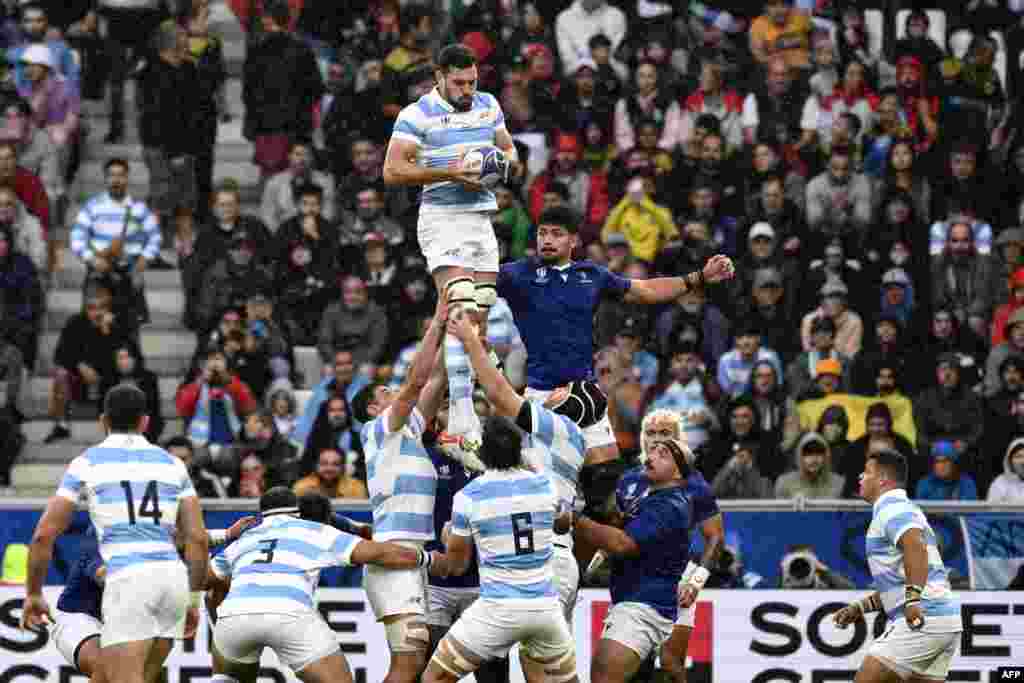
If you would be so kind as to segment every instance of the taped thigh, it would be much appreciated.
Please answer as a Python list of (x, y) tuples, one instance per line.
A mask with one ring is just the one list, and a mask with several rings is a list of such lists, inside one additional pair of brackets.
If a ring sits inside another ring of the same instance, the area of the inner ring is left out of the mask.
[(398, 618), (384, 625), (387, 639), (390, 648), (393, 653), (407, 653), (426, 652), (429, 648), (429, 632), (422, 615), (407, 615)]
[(447, 303), (452, 311), (456, 308), (460, 308), (471, 312), (477, 310), (476, 287), (473, 278), (465, 276), (460, 276), (452, 279), (445, 285), (445, 294)]
[(448, 634), (441, 641), (434, 653), (432, 659), (436, 664), (449, 673), (461, 679), (477, 670), (484, 660), (470, 651), (455, 638)]
[(542, 658), (533, 655), (525, 646), (522, 652), (525, 658), (543, 667), (547, 680), (557, 683), (565, 683), (574, 678), (577, 674), (575, 651), (572, 647), (567, 648), (564, 653), (552, 657)]

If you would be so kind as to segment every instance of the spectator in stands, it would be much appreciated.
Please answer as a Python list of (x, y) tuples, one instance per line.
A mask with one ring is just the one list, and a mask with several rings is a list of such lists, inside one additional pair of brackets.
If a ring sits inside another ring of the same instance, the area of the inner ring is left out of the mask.
[(777, 268), (768, 267), (755, 270), (751, 284), (752, 288), (745, 300), (740, 302), (737, 308), (737, 316), (756, 326), (763, 331), (763, 343), (785, 359), (792, 358), (798, 347), (795, 331), (797, 326), (791, 313), (793, 309), (789, 294), (784, 285), (783, 277)]
[(192, 444), (185, 436), (175, 436), (164, 442), (163, 448), (184, 463), (197, 493), (200, 498), (228, 498), (228, 491), (226, 485), (230, 483), (230, 479), (222, 480), (220, 476), (210, 470), (208, 458), (203, 458), (204, 462), (200, 463), (195, 456), (195, 452)]
[(231, 498), (259, 498), (267, 491), (266, 476), (266, 468), (258, 456), (250, 455), (242, 460), (239, 466), (239, 475), (229, 490)]
[(916, 456), (913, 445), (902, 435), (894, 431), (892, 413), (887, 403), (880, 401), (869, 406), (865, 419), (865, 434), (851, 443), (842, 459), (833, 463), (837, 473), (843, 476), (845, 481), (842, 492), (842, 498), (859, 498), (859, 480), (868, 456), (872, 453), (883, 448), (896, 450), (907, 460), (909, 471), (909, 487), (923, 474), (920, 459)]
[(783, 58), (788, 66), (804, 69), (810, 67), (810, 41), (812, 26), (809, 17), (805, 13), (794, 10), (789, 0), (767, 0), (764, 5), (765, 13), (754, 20), (749, 28), (750, 50), (756, 60), (762, 64), (768, 64), (772, 58), (778, 56)]
[(662, 247), (679, 236), (679, 231), (672, 219), (671, 211), (667, 207), (656, 204), (653, 198), (655, 191), (653, 178), (637, 176), (629, 181), (626, 196), (612, 209), (602, 230), (602, 238), (606, 239), (610, 233), (621, 233), (625, 235), (636, 258), (652, 263)]
[(387, 312), (394, 310), (398, 302), (399, 293), (397, 276), (399, 272), (399, 264), (385, 238), (381, 233), (371, 232), (366, 234), (360, 260), (352, 270), (367, 284), (370, 299)]
[(731, 325), (729, 321), (718, 307), (708, 302), (704, 291), (695, 291), (684, 294), (658, 316), (655, 326), (657, 347), (662, 356), (668, 356), (674, 347), (679, 342), (683, 332), (688, 329), (692, 330), (692, 341), (698, 344), (702, 360), (709, 367), (717, 369), (719, 358), (729, 350), (729, 344)]
[(821, 253), (825, 245), (834, 240), (841, 240), (847, 253), (856, 253), (861, 247), (872, 219), (872, 202), (871, 185), (865, 176), (854, 172), (850, 155), (847, 149), (834, 149), (829, 160), (828, 170), (815, 177), (808, 183), (806, 204), (807, 220), (812, 242), (811, 254)]
[(266, 355), (271, 379), (275, 385), (291, 389), (290, 379), (292, 366), (292, 352), (286, 336), (275, 316), (273, 301), (268, 295), (254, 289), (245, 300), (245, 315), (248, 326), (248, 334), (254, 338), (261, 352)]
[(973, 478), (960, 472), (959, 464), (960, 454), (951, 441), (935, 441), (931, 447), (931, 473), (917, 482), (914, 499), (938, 501), (948, 500), (971, 501), (978, 500), (978, 492)]
[(21, 394), (25, 370), (24, 358), (20, 350), (6, 338), (3, 334), (0, 338), (0, 416), (15, 417), (20, 423), (24, 419), (20, 412), (18, 405)]
[(138, 387), (146, 396), (146, 414), (149, 419), (144, 435), (150, 443), (158, 443), (165, 426), (161, 408), (161, 398), (157, 376), (145, 367), (145, 360), (135, 343), (129, 342), (119, 346), (114, 352), (113, 374), (101, 376), (98, 405), (103, 405), (107, 392), (120, 383), (131, 383)]
[(743, 144), (743, 135), (741, 119), (743, 101), (735, 89), (727, 87), (724, 81), (722, 65), (716, 61), (705, 61), (701, 63), (698, 87), (686, 97), (683, 104), (681, 124), (678, 138), (674, 144), (686, 145), (692, 137), (699, 118), (705, 115), (712, 115), (718, 120), (719, 130), (729, 148), (738, 150)]
[(242, 420), (257, 409), (258, 405), (250, 389), (229, 371), (225, 354), (221, 349), (212, 349), (207, 353), (200, 376), (194, 381), (179, 388), (176, 398), (177, 415), (185, 421), (186, 434), (194, 446), (228, 445), (234, 442), (242, 427)]
[(931, 183), (922, 169), (921, 161), (910, 139), (898, 138), (890, 143), (881, 175), (873, 180), (873, 196), (877, 207), (881, 207), (888, 196), (897, 191), (908, 193), (912, 199), (913, 212), (918, 221), (926, 225), (931, 225), (932, 193)]
[(323, 192), (319, 185), (307, 184), (298, 189), (300, 214), (284, 222), (276, 238), (278, 254), (274, 260), (277, 271), (274, 280), (277, 284), (278, 301), (286, 316), (286, 328), (292, 343), (307, 345), (314, 343), (324, 310), (336, 294), (339, 274), (338, 251), (339, 240), (337, 226), (325, 219), (322, 212)]
[(745, 255), (740, 258), (733, 286), (740, 296), (746, 296), (753, 288), (753, 280), (760, 269), (771, 269), (779, 273), (779, 287), (783, 287), (786, 281), (797, 284), (799, 264), (793, 259), (784, 259), (782, 247), (772, 226), (766, 222), (757, 222), (751, 226), (747, 234)]
[(380, 186), (373, 184), (364, 186), (355, 193), (356, 204), (355, 211), (343, 211), (339, 228), (343, 262), (349, 263), (362, 254), (367, 234), (374, 233), (381, 235), (392, 249), (399, 250), (405, 246), (406, 236), (404, 228), (395, 220), (387, 215), (385, 197)]
[(570, 75), (575, 73), (581, 61), (590, 55), (590, 40), (600, 33), (610, 41), (610, 54), (614, 55), (627, 33), (626, 15), (618, 8), (610, 4), (605, 0), (574, 0), (570, 6), (558, 14), (555, 23), (555, 31), (559, 56), (565, 75)]
[(819, 317), (814, 320), (811, 326), (812, 349), (799, 354), (787, 369), (786, 384), (790, 397), (801, 397), (814, 385), (817, 375), (817, 367), (823, 359), (832, 359), (839, 363), (841, 386), (848, 384), (850, 359), (837, 351), (834, 346), (836, 329), (833, 319), (828, 317)]
[(324, 313), (319, 330), (317, 344), (320, 355), (325, 364), (325, 373), (330, 371), (330, 361), (340, 349), (353, 349), (356, 364), (362, 374), (373, 376), (377, 366), (383, 359), (383, 354), (388, 336), (388, 322), (384, 310), (370, 300), (366, 283), (357, 276), (349, 276), (343, 281), (341, 301), (330, 304)]
[(400, 32), (398, 45), (388, 53), (384, 61), (384, 66), (390, 73), (390, 78), (397, 79), (401, 73), (420, 64), (429, 62), (431, 58), (430, 48), (431, 38), (434, 28), (434, 15), (430, 8), (423, 5), (410, 5), (402, 8), (399, 18)]
[(1024, 267), (1014, 270), (1009, 279), (1009, 297), (1003, 296), (1001, 292), (993, 298), (1006, 301), (996, 309), (992, 321), (991, 346), (995, 347), (1006, 341), (1006, 324), (1010, 317), (1017, 311), (1024, 307)]
[(634, 74), (634, 91), (618, 101), (615, 107), (614, 120), (614, 134), (616, 146), (623, 152), (636, 146), (636, 127), (642, 119), (652, 119), (663, 127), (658, 146), (670, 151), (676, 144), (680, 137), (682, 113), (672, 91), (667, 85), (659, 87), (659, 76), (657, 67), (653, 62), (645, 61), (638, 64)]
[(797, 445), (796, 452), (797, 470), (782, 475), (776, 480), (774, 488), (774, 497), (778, 499), (809, 498), (821, 498), (834, 499), (839, 498), (845, 482), (842, 476), (833, 472), (829, 447), (825, 439), (819, 433), (809, 432), (802, 437)]
[(802, 115), (802, 106), (806, 98), (806, 89), (799, 84), (792, 69), (781, 56), (770, 57), (765, 67), (764, 85), (756, 88), (745, 98), (742, 117), (745, 144), (752, 145), (755, 141), (768, 140), (781, 147), (783, 158), (792, 165), (799, 162), (799, 142), (801, 134), (800, 120)]
[(993, 265), (990, 255), (980, 254), (969, 224), (965, 222), (956, 222), (949, 227), (944, 250), (933, 259), (931, 270), (932, 306), (950, 306), (960, 325), (968, 325), (980, 338), (987, 338), (989, 330), (988, 325), (994, 306)]
[(734, 445), (733, 454), (718, 473), (712, 483), (712, 491), (718, 499), (765, 499), (773, 497), (773, 488), (771, 480), (761, 474), (757, 461), (758, 446), (757, 442), (739, 442)]
[(736, 332), (734, 349), (722, 355), (718, 363), (717, 378), (724, 395), (734, 398), (749, 390), (751, 372), (756, 361), (765, 360), (772, 364), (778, 376), (782, 375), (781, 362), (775, 350), (761, 346), (762, 330), (741, 320)]
[(56, 72), (74, 84), (80, 83), (80, 69), (74, 54), (65, 41), (58, 37), (59, 31), (52, 32), (48, 15), (45, 6), (39, 2), (30, 1), (20, 4), (20, 33), (15, 44), (6, 49), (7, 61), (15, 67), (14, 77), (16, 86), (21, 87), (25, 85), (27, 77), (21, 58), (26, 49), (36, 44), (50, 49)]
[(572, 74), (571, 87), (563, 87), (558, 94), (559, 129), (574, 134), (582, 134), (591, 121), (598, 121), (599, 125), (606, 126), (612, 121), (615, 101), (607, 96), (605, 89), (598, 89), (598, 65), (589, 57), (580, 61), (576, 71)]
[(948, 441), (952, 443), (962, 466), (973, 472), (977, 470), (980, 443), (984, 432), (984, 412), (980, 399), (961, 382), (961, 360), (954, 354), (940, 356), (935, 369), (937, 381), (914, 399), (914, 416), (916, 424), (918, 447), (921, 452), (930, 452), (935, 442)]
[(499, 244), (499, 259), (501, 263), (523, 258), (527, 255), (530, 248), (530, 237), (533, 227), (530, 215), (523, 206), (516, 194), (508, 185), (502, 183), (493, 188), (498, 208), (492, 219), (496, 238)]
[(6, 119), (0, 139), (15, 145), (17, 158), (19, 165), (40, 180), (47, 196), (53, 204), (51, 208), (55, 214), (60, 199), (65, 195), (66, 189), (59, 151), (43, 128), (36, 125), (33, 119), (32, 109), (27, 100), (18, 97), (8, 101), (4, 109)]
[(1017, 438), (1012, 441), (1007, 449), (1003, 460), (1004, 470), (991, 484), (986, 500), (991, 503), (1002, 503), (1019, 504), (1024, 503), (1024, 438)]
[(926, 11), (919, 8), (914, 8), (906, 16), (904, 24), (904, 37), (896, 41), (893, 51), (893, 59), (897, 61), (906, 56), (917, 57), (925, 67), (930, 77), (935, 78), (939, 64), (945, 57), (945, 51), (933, 41), (929, 34), (930, 20)]
[(343, 453), (362, 449), (358, 433), (354, 433), (352, 420), (348, 408), (345, 397), (338, 395), (332, 395), (322, 404), (312, 424), (312, 430), (306, 440), (301, 446), (303, 455), (301, 471), (308, 472), (314, 469), (317, 461), (317, 454), (327, 448)]
[(926, 371), (919, 357), (920, 351), (906, 333), (905, 328), (897, 318), (883, 315), (879, 317), (874, 327), (874, 337), (854, 359), (850, 368), (850, 375), (853, 391), (863, 395), (872, 395), (876, 392), (875, 377), (880, 363), (889, 364), (896, 369), (902, 381), (903, 386), (917, 390), (931, 377), (931, 366)]
[(779, 234), (787, 253), (798, 253), (801, 243), (792, 244), (793, 239), (806, 240), (806, 221), (803, 214), (806, 198), (806, 178), (792, 170), (783, 158), (781, 149), (775, 142), (760, 140), (750, 147), (751, 168), (741, 187), (745, 198), (747, 215), (751, 224), (761, 221), (770, 223)]
[(321, 407), (331, 396), (343, 397), (347, 409), (355, 396), (369, 381), (368, 376), (357, 374), (353, 351), (344, 349), (334, 353), (334, 363), (331, 373), (323, 378), (315, 387), (313, 393), (304, 407), (293, 434), (293, 441), (305, 445), (313, 429), (314, 424), (320, 414)]
[[(1007, 301), (1013, 297), (1013, 286), (1012, 277), (1016, 271), (1024, 265), (1024, 228), (1012, 227), (1000, 232), (994, 243), (996, 267), (994, 276), (997, 283), (995, 295), (997, 301)], [(993, 320), (993, 327), (997, 323)], [(1005, 319), (1001, 325), (1005, 326)]]
[(14, 190), (8, 187), (0, 186), (0, 227), (8, 229), (13, 239), (12, 250), (25, 255), (31, 260), (38, 274), (48, 273), (49, 268), (48, 247), (42, 227), (38, 219), (26, 211), (18, 199)]
[(623, 318), (621, 326), (615, 334), (613, 343), (620, 356), (621, 363), (633, 376), (645, 390), (654, 386), (657, 381), (659, 363), (657, 357), (641, 348), (645, 338), (646, 319), (641, 320), (634, 316)]
[[(155, 58), (147, 61), (138, 78), (139, 90), (139, 134), (143, 149), (143, 156), (150, 175), (149, 199), (150, 207), (160, 218), (164, 242), (170, 246), (174, 212), (179, 209), (196, 210), (195, 155), (198, 149), (198, 136), (205, 126), (202, 117), (207, 114), (201, 107), (198, 73), (195, 63), (187, 57), (188, 38), (184, 29), (170, 20), (161, 24), (154, 36)], [(168, 267), (157, 257), (153, 264)]]
[(831, 319), (835, 326), (835, 337), (834, 348), (840, 354), (848, 358), (856, 356), (862, 350), (863, 324), (861, 318), (855, 311), (849, 309), (847, 302), (849, 290), (841, 281), (829, 281), (820, 290), (821, 304), (818, 308), (805, 315), (801, 324), (801, 336), (803, 349), (808, 352), (814, 350), (812, 331), (814, 321), (822, 317)]
[(711, 439), (702, 448), (698, 458), (698, 466), (708, 481), (713, 481), (724, 464), (733, 452), (733, 448), (736, 443), (753, 441), (759, 443), (758, 456), (758, 464), (763, 474), (771, 479), (787, 469), (789, 465), (781, 457), (777, 447), (760, 428), (761, 421), (759, 412), (753, 400), (747, 395), (732, 399), (724, 396), (725, 406), (722, 412), (722, 429), (716, 438)]
[(112, 310), (110, 292), (97, 287), (86, 291), (84, 298), (84, 312), (73, 315), (61, 330), (53, 358), (54, 374), (49, 403), (49, 413), (54, 422), (53, 428), (44, 440), (47, 444), (70, 438), (69, 418), (72, 401), (87, 401), (96, 403), (103, 378), (112, 376), (116, 373), (114, 366), (115, 350), (130, 342), (130, 337), (133, 326), (126, 325)]
[(285, 222), (299, 215), (300, 191), (305, 185), (313, 184), (322, 190), (321, 208), (323, 217), (329, 221), (333, 221), (336, 214), (337, 204), (335, 197), (335, 185), (333, 177), (313, 168), (313, 148), (311, 144), (300, 139), (291, 142), (288, 151), (288, 167), (270, 177), (264, 188), (261, 205), (261, 214), (264, 225), (274, 234), (278, 233)]
[(300, 496), (310, 492), (315, 492), (326, 496), (332, 499), (340, 498), (351, 499), (365, 499), (369, 497), (365, 483), (354, 477), (354, 473), (342, 453), (333, 448), (325, 448), (318, 453), (316, 470), (295, 483), (293, 488), (296, 494)]
[(0, 186), (12, 188), (30, 213), (39, 219), (47, 236), (50, 226), (50, 209), (49, 198), (44, 185), (39, 176), (19, 165), (18, 149), (14, 144), (7, 142), (0, 142)]
[(988, 397), (994, 396), (999, 392), (1002, 376), (1000, 370), (1004, 361), (1011, 356), (1024, 355), (1024, 308), (1015, 312), (1008, 320), (1006, 326), (1006, 341), (998, 346), (993, 347), (986, 360), (985, 367), (984, 395)]
[(337, 196), (343, 208), (353, 211), (359, 208), (359, 194), (362, 189), (372, 186), (377, 188), (384, 200), (387, 214), (398, 217), (401, 212), (396, 210), (396, 197), (402, 188), (391, 190), (385, 188), (382, 181), (383, 161), (382, 147), (364, 134), (356, 134), (349, 147), (348, 156), (350, 167), (345, 175), (337, 178)]
[(21, 55), (21, 61), (25, 68), (25, 83), (18, 90), (18, 94), (31, 104), (34, 124), (45, 130), (59, 153), (64, 163), (70, 154), (70, 148), (78, 134), (80, 115), (80, 97), (76, 85), (57, 73), (50, 50), (45, 45), (29, 45)]
[(276, 431), (273, 418), (269, 411), (258, 410), (247, 416), (237, 439), (226, 452), (226, 458), (222, 455), (229, 467), (234, 479), (238, 478), (238, 468), (250, 457), (258, 458), (264, 469), (264, 484), (267, 489), (276, 486), (291, 487), (298, 478), (299, 459), (297, 449)]
[(532, 219), (536, 221), (544, 209), (545, 195), (551, 185), (555, 182), (564, 184), (569, 194), (568, 206), (579, 216), (588, 219), (592, 202), (597, 199), (594, 186), (596, 176), (589, 173), (581, 167), (582, 147), (579, 138), (575, 135), (567, 133), (560, 133), (556, 136), (552, 157), (543, 173), (536, 176), (529, 186), (529, 208)]
[(283, 385), (272, 385), (267, 392), (266, 404), (273, 417), (276, 430), (285, 439), (289, 441), (296, 424), (297, 414), (297, 405), (294, 393), (291, 389)]
[(701, 359), (697, 344), (689, 342), (674, 347), (659, 384), (653, 387), (650, 393), (652, 399), (647, 410), (667, 409), (685, 416), (684, 425), (686, 443), (693, 449), (698, 448), (708, 441), (712, 432), (718, 431), (718, 419), (709, 402), (705, 387), (708, 381), (706, 368)]
[(218, 321), (218, 317), (225, 309), (241, 307), (252, 293), (269, 292), (273, 285), (272, 277), (268, 270), (258, 263), (256, 254), (257, 246), (245, 233), (234, 233), (225, 256), (216, 261), (203, 276), (194, 310), (197, 327), (201, 334), (205, 334), (212, 330)]
[(432, 279), (425, 268), (410, 268), (399, 273), (399, 297), (395, 308), (388, 312), (389, 326), (389, 345), (391, 354), (397, 349), (401, 349), (406, 343), (421, 338), (420, 323), (424, 317), (431, 317), (438, 301)]
[(254, 142), (255, 150), (254, 163), (261, 168), (261, 177), (265, 179), (285, 169), (288, 164), (289, 142), (294, 139), (310, 139), (313, 132), (313, 107), (325, 91), (315, 54), (306, 44), (289, 32), (290, 14), (288, 4), (283, 0), (265, 0), (262, 17), (264, 36), (247, 49), (243, 78), (243, 101), (246, 108), (244, 130), (246, 137)]
[[(759, 430), (765, 447), (761, 453), (765, 455), (781, 451), (791, 451), (800, 435), (799, 417), (795, 401), (784, 392), (783, 384), (774, 367), (768, 361), (758, 361), (753, 368), (750, 390), (741, 398), (749, 399), (756, 410)], [(777, 474), (779, 470), (773, 469), (773, 474)]]

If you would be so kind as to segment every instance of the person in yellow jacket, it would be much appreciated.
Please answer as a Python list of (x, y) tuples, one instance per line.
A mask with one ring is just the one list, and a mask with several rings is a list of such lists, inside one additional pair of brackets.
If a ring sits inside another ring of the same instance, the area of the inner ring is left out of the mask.
[(665, 244), (679, 237), (679, 232), (672, 219), (671, 212), (668, 208), (655, 203), (651, 197), (654, 191), (653, 178), (632, 178), (627, 187), (627, 193), (611, 212), (602, 230), (602, 241), (606, 241), (609, 235), (616, 233), (622, 233), (628, 241), (633, 255), (638, 259), (652, 263), (658, 253)]

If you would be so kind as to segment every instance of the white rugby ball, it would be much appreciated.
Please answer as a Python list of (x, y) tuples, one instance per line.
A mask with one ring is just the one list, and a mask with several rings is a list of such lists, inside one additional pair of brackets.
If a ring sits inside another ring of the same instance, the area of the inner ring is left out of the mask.
[(493, 187), (503, 180), (507, 179), (509, 163), (503, 152), (499, 148), (488, 146), (472, 150), (463, 157), (461, 166), (463, 170), (475, 171), (479, 173), (479, 182), (485, 187), (489, 188)]

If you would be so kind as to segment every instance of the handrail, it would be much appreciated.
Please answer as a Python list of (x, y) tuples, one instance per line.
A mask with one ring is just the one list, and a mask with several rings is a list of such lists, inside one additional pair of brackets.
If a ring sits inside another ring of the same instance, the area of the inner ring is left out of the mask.
[[(719, 501), (719, 506), (723, 511), (750, 512), (793, 511), (801, 512), (820, 511), (869, 511), (869, 505), (863, 501), (843, 499), (737, 499)], [(919, 501), (918, 505), (926, 512), (933, 513), (1024, 513), (1024, 504), (990, 503), (982, 501)], [(258, 510), (258, 500), (251, 498), (230, 499), (202, 499), (202, 509), (212, 511), (239, 511), (254, 512)], [(44, 498), (13, 498), (0, 498), (0, 510), (19, 510), (44, 509), (48, 501)], [(333, 500), (335, 506), (352, 511), (370, 512), (373, 508), (366, 499), (341, 499)]]

